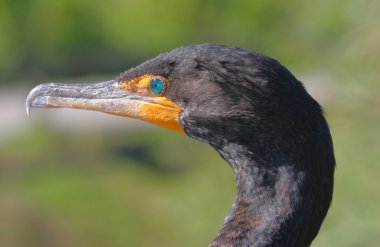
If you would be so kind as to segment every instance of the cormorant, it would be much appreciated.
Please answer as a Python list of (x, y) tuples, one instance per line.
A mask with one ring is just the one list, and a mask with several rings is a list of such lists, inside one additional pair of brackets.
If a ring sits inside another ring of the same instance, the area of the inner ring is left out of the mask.
[(237, 185), (237, 194), (236, 199), (219, 233), (209, 246), (231, 246), (235, 247), (254, 246), (285, 246), (298, 247), (309, 246), (317, 234), (329, 208), (332, 198), (335, 161), (332, 141), (327, 123), (320, 106), (307, 92), (301, 83), (284, 67), (277, 61), (261, 54), (234, 47), (206, 44), (178, 48), (158, 56), (124, 72), (114, 80), (92, 84), (64, 84), (48, 83), (37, 86), (30, 93), (26, 101), (26, 107), (28, 114), (31, 107), (60, 107), (93, 110), (146, 121), (186, 134), (192, 138), (208, 143), (230, 164), (235, 174)]

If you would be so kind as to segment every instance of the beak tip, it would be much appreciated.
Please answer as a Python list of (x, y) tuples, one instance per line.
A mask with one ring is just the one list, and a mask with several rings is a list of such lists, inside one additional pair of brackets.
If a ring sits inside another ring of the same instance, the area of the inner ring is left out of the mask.
[(25, 106), (26, 110), (26, 113), (29, 118), (30, 116), (30, 107), (27, 103)]
[(27, 96), (25, 104), (26, 115), (27, 113), (28, 117), (30, 116), (30, 112), (31, 108), (37, 107), (41, 107), (39, 106), (41, 103), (42, 105), (40, 96), (44, 96), (50, 89), (56, 85), (55, 83), (45, 83), (37, 86), (32, 89)]
[(27, 116), (30, 117), (30, 111), (31, 105), (30, 94), (29, 94), (26, 100), (25, 104), (25, 108)]
[(29, 118), (30, 116), (30, 110), (33, 106), (33, 102), (36, 97), (35, 92), (37, 87), (33, 89), (32, 89), (28, 95), (26, 99), (25, 106), (26, 113)]

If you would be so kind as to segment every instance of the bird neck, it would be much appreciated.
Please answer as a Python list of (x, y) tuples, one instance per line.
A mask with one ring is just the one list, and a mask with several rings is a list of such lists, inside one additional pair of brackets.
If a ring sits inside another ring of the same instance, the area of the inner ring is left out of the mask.
[[(255, 153), (240, 145), (229, 144), (218, 150), (222, 157), (228, 161), (234, 170), (237, 184), (237, 197), (218, 235), (210, 245), (210, 247), (223, 246), (308, 246), (316, 235), (326, 212), (318, 213), (314, 204), (312, 185), (306, 184), (313, 180), (301, 168), (288, 157), (278, 154), (273, 158), (266, 159), (264, 155)], [(322, 216), (320, 222), (315, 222), (312, 213)], [(312, 224), (316, 226), (307, 226)]]

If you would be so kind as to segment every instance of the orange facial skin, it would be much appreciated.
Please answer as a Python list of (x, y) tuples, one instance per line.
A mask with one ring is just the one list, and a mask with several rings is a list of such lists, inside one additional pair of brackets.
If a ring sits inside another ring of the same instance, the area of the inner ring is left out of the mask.
[[(132, 94), (136, 94), (142, 96), (146, 96), (152, 98), (152, 102), (141, 102), (138, 107), (138, 112), (141, 113), (137, 116), (132, 116), (135, 118), (155, 124), (162, 127), (176, 131), (180, 133), (185, 133), (179, 121), (178, 114), (182, 111), (181, 107), (165, 97), (165, 90), (168, 84), (168, 80), (161, 76), (149, 75), (145, 75), (140, 77), (134, 78), (129, 81), (124, 81), (120, 82), (119, 86), (121, 90), (125, 90)], [(164, 89), (162, 93), (157, 95), (152, 93), (150, 89), (150, 83), (151, 79), (158, 77), (164, 82)]]

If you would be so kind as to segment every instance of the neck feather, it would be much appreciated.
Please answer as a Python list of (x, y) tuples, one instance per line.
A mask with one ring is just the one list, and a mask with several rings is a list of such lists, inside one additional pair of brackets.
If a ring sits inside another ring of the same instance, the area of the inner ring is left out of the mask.
[[(218, 235), (210, 245), (210, 247), (223, 246), (293, 246), (309, 246), (316, 235), (329, 206), (332, 188), (324, 188), (320, 191), (317, 187), (324, 187), (311, 176), (311, 172), (304, 169), (309, 164), (298, 164), (288, 157), (279, 155), (271, 159), (267, 159), (260, 155), (256, 155), (242, 146), (230, 144), (218, 150), (222, 157), (230, 163), (235, 173), (237, 184), (237, 197)], [(321, 200), (327, 199), (328, 202), (323, 204)], [(329, 195), (323, 197), (324, 190)]]

